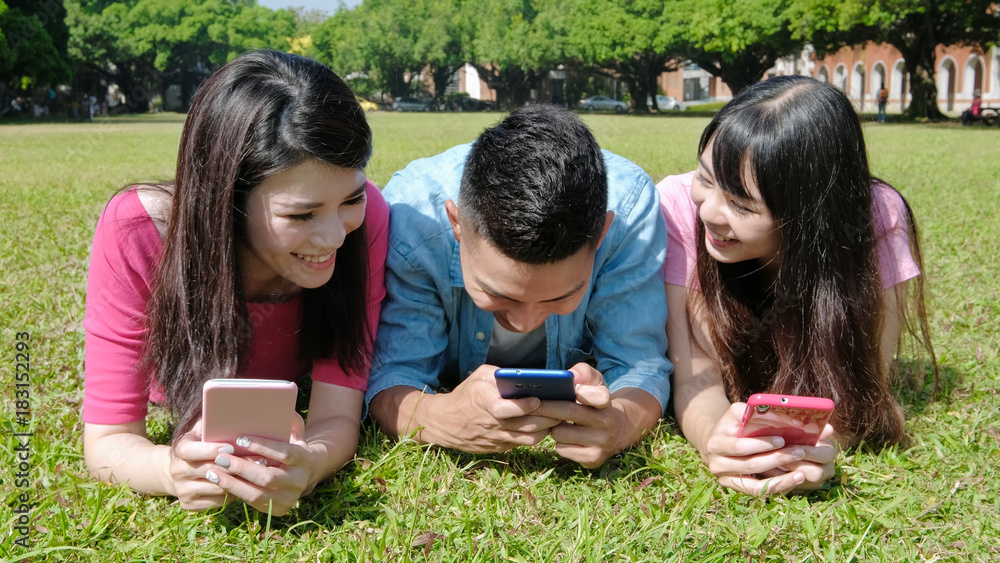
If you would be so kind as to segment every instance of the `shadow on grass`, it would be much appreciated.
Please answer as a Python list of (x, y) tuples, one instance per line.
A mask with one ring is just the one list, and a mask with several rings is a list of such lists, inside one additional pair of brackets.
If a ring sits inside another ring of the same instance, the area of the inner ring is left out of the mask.
[(230, 532), (240, 529), (257, 530), (269, 530), (283, 534), (302, 536), (314, 530), (330, 530), (338, 528), (349, 522), (376, 520), (383, 511), (383, 494), (368, 487), (363, 490), (349, 474), (350, 470), (343, 470), (319, 485), (313, 493), (301, 499), (287, 515), (271, 517), (268, 525), (269, 514), (258, 511), (242, 502), (233, 502), (213, 516), (212, 525)]
[(928, 362), (920, 360), (904, 359), (899, 362), (898, 369), (898, 374), (892, 390), (908, 417), (924, 413), (929, 405), (937, 401), (949, 401), (953, 392), (961, 385), (961, 375), (955, 368), (945, 365), (939, 365), (939, 374), (936, 394), (932, 368)]
[(157, 113), (155, 114), (130, 114), (108, 117), (99, 117), (92, 121), (85, 119), (69, 119), (59, 116), (32, 118), (33, 117), (0, 118), (0, 127), (20, 127), (46, 124), (50, 125), (85, 126), (121, 124), (147, 124), (184, 123), (187, 114), (175, 113)]

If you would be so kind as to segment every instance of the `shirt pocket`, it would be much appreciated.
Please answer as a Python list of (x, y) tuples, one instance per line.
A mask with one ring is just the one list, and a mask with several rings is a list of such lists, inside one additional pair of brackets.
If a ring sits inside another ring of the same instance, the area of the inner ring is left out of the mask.
[(588, 323), (584, 322), (581, 336), (579, 341), (576, 346), (569, 347), (567, 351), (565, 366), (570, 367), (578, 363), (585, 362), (593, 365), (594, 361), (594, 339)]

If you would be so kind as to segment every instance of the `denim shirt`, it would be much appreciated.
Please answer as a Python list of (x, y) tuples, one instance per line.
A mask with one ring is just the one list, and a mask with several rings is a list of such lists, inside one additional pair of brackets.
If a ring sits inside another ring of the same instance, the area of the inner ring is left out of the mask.
[[(464, 164), (471, 145), (460, 145), (434, 157), (416, 160), (393, 176), (382, 192), (391, 209), (385, 283), (387, 295), (381, 312), (365, 406), (381, 391), (397, 386), (408, 386), (431, 393), (443, 388), (451, 389), (485, 363), (494, 325), (494, 314), (479, 309), (465, 291), (458, 245), (444, 207), (448, 199), (457, 201)], [(668, 400), (672, 366), (666, 357), (667, 341), (665, 331), (667, 312), (662, 272), (666, 249), (666, 228), (653, 182), (642, 169), (622, 157), (603, 151), (608, 178), (608, 208), (615, 213), (612, 225), (598, 249), (590, 285), (579, 307), (569, 315), (551, 315), (545, 320), (547, 369), (566, 369), (593, 356), (611, 392), (624, 388), (639, 388), (652, 394), (664, 409)]]

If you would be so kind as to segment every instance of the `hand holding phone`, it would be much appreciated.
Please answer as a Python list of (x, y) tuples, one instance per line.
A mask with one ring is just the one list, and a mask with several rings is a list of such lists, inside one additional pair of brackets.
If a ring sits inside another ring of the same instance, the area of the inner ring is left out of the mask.
[(206, 382), (203, 387), (202, 420), (202, 441), (228, 443), (234, 446), (236, 455), (244, 456), (250, 453), (235, 443), (240, 436), (257, 436), (280, 441), (290, 441), (295, 414), (297, 387), (294, 382), (279, 380), (249, 379), (213, 379)]
[(819, 439), (834, 409), (834, 401), (824, 398), (769, 394), (755, 394), (748, 399), (737, 437), (779, 436), (784, 439), (786, 445), (796, 445), (815, 446)]
[(576, 396), (573, 375), (572, 371), (564, 370), (532, 369), (520, 369), (502, 368), (496, 370), (494, 374), (497, 386), (501, 396), (506, 399), (516, 399), (524, 397), (536, 397), (543, 400), (557, 400), (576, 401)]

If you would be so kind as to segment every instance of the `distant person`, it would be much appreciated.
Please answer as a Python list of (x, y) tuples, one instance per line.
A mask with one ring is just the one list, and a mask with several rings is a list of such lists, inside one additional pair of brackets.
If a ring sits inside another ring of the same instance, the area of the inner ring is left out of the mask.
[(973, 93), (973, 99), (970, 107), (968, 110), (964, 110), (961, 115), (961, 121), (963, 126), (968, 126), (973, 122), (981, 118), (982, 114), (982, 108), (981, 89), (975, 89)]
[[(748, 494), (785, 493), (817, 489), (833, 476), (837, 451), (863, 441), (872, 447), (906, 441), (902, 409), (890, 389), (902, 328), (911, 328), (934, 362), (924, 311), (921, 259), (915, 220), (905, 200), (893, 187), (871, 176), (861, 124), (851, 103), (839, 89), (807, 77), (782, 75), (746, 88), (719, 111), (700, 137), (697, 171), (665, 178), (658, 186), (670, 238), (665, 266), (666, 295), (670, 313), (667, 328), (674, 371), (673, 405), (681, 429), (722, 485)], [(824, 397), (836, 401), (834, 416), (816, 446), (786, 446), (780, 437), (736, 437), (749, 395), (760, 393)]]
[[(358, 442), (364, 389), (367, 385), (372, 339), (384, 293), (383, 274), (388, 232), (388, 208), (376, 187), (362, 173), (373, 149), (364, 111), (347, 85), (324, 65), (301, 56), (259, 50), (238, 57), (209, 77), (195, 95), (182, 132), (175, 181), (163, 186), (137, 185), (113, 197), (97, 224), (88, 276), (85, 327), (84, 455), (88, 470), (97, 479), (125, 484), (142, 493), (177, 496), (183, 509), (206, 510), (239, 498), (261, 511), (284, 514), (306, 493), (354, 457)], [(248, 449), (261, 459), (237, 457), (231, 445), (201, 441), (201, 388), (206, 379), (235, 377), (278, 379), (311, 383), (307, 421), (297, 416), (290, 443), (249, 436)], [(174, 435), (169, 445), (154, 444), (145, 434), (148, 402), (163, 403), (173, 414)]]
[[(387, 296), (379, 326), (374, 365), (367, 395), (372, 416), (394, 438), (414, 433), (415, 440), (470, 452), (498, 452), (535, 444), (551, 434), (558, 455), (592, 468), (636, 442), (659, 421), (667, 402), (671, 367), (666, 358), (666, 311), (661, 274), (667, 239), (652, 180), (637, 165), (601, 149), (587, 127), (571, 111), (546, 105), (529, 105), (514, 111), (473, 142), (415, 162), (393, 176), (383, 192), (392, 210), (386, 273)], [(502, 399), (493, 374), (496, 368), (570, 369), (575, 377), (576, 400)]]
[(878, 109), (877, 121), (880, 123), (886, 123), (886, 108), (889, 96), (889, 92), (884, 86), (879, 90), (877, 99)]

